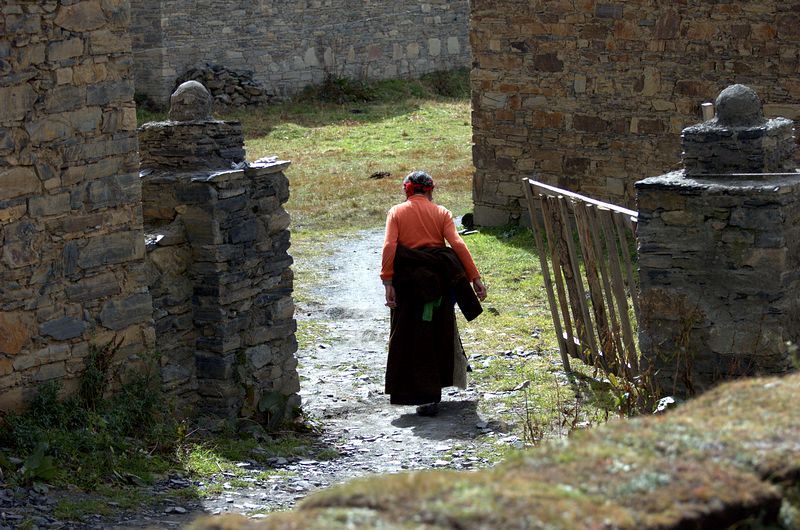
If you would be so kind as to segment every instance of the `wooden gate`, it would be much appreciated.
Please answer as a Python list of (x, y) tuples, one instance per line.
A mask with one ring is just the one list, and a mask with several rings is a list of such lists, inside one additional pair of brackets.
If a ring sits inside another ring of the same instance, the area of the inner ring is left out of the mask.
[(636, 316), (638, 312), (638, 281), (633, 269), (631, 251), (637, 220), (637, 212), (603, 202), (525, 178), (523, 183), (550, 308), (565, 369), (569, 371), (569, 356), (631, 380), (639, 374), (639, 361), (636, 345)]

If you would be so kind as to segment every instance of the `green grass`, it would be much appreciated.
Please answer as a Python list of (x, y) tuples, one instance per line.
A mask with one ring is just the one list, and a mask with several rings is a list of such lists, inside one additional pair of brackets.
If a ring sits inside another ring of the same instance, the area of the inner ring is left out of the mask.
[[(414, 169), (425, 169), (435, 176), (439, 189), (438, 200), (460, 214), (471, 209), (467, 194), (471, 181), (469, 107), (466, 101), (419, 100), (405, 103), (378, 103), (371, 106), (348, 104), (349, 109), (331, 109), (321, 105), (317, 110), (318, 114), (310, 117), (292, 107), (262, 115), (241, 115), (247, 136), (246, 149), (250, 159), (273, 155), (293, 161), (288, 173), (292, 195), (287, 207), (292, 214), (294, 228), (313, 230), (320, 226), (354, 229), (369, 228), (382, 223), (386, 209), (403, 198), (400, 184), (403, 176)], [(390, 173), (389, 177), (374, 180), (369, 177), (379, 172)], [(326, 115), (326, 120), (320, 120), (318, 115)]]
[(467, 324), (463, 327), (467, 332), (464, 341), (474, 351), (485, 354), (521, 348), (527, 351), (546, 353), (554, 351), (555, 337), (550, 320), (550, 316), (537, 256), (534, 251), (532, 233), (527, 229), (515, 227), (507, 228), (484, 228), (478, 233), (464, 237), (480, 270), (490, 295), (484, 304), (484, 314), (473, 324)]
[(105, 499), (82, 499), (80, 500), (63, 500), (59, 501), (53, 513), (54, 516), (59, 519), (72, 521), (79, 520), (86, 515), (92, 514), (103, 515), (108, 515), (112, 513), (112, 509)]
[[(188, 429), (188, 425), (173, 418), (168, 405), (147, 378), (140, 380), (134, 378), (112, 397), (82, 392), (67, 399), (60, 399), (58, 384), (41, 384), (37, 398), (26, 413), (6, 416), (4, 428), (0, 432), (0, 475), (9, 485), (41, 487), (45, 484), (73, 491), (74, 495), (61, 499), (55, 510), (56, 516), (65, 520), (78, 520), (86, 514), (108, 515), (113, 512), (166, 502), (165, 494), (154, 495), (148, 487), (175, 474), (208, 483), (207, 489), (192, 485), (180, 491), (183, 498), (198, 498), (221, 493), (223, 481), (234, 487), (251, 487), (253, 480), (263, 480), (270, 475), (283, 472), (269, 468), (269, 459), (273, 457), (293, 457), (336, 458), (335, 450), (319, 444), (317, 435), (307, 426), (288, 425), (284, 430), (268, 433), (262, 429), (212, 433)], [(82, 390), (99, 381), (90, 366), (81, 382)]]
[(313, 440), (307, 436), (284, 432), (265, 441), (252, 438), (227, 435), (212, 437), (186, 444), (179, 452), (178, 458), (182, 468), (194, 477), (207, 477), (222, 473), (227, 473), (242, 477), (247, 474), (242, 467), (236, 465), (241, 462), (254, 462), (264, 464), (272, 457), (307, 456), (319, 453), (327, 455), (329, 450), (325, 448), (318, 450), (312, 447)]

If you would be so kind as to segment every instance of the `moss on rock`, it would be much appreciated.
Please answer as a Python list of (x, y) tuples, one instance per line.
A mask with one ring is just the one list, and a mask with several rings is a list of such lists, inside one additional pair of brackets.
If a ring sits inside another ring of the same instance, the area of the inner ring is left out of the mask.
[(194, 529), (233, 528), (273, 530), (301, 528), (466, 529), (518, 528), (541, 529), (635, 529), (640, 530), (719, 529), (745, 522), (773, 524), (798, 510), (787, 506), (796, 499), (800, 474), (800, 415), (795, 412), (796, 398), (800, 389), (800, 374), (783, 378), (749, 379), (726, 384), (664, 415), (616, 422), (519, 455), (492, 469), (475, 472), (433, 471), (409, 473), (358, 480), (314, 494), (302, 502), (296, 511), (272, 515), (261, 522), (225, 520), (227, 527), (214, 518), (195, 524)]

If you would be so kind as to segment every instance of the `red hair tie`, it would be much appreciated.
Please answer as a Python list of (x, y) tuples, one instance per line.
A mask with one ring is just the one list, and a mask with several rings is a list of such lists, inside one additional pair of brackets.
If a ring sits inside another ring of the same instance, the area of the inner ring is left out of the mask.
[(425, 193), (433, 190), (435, 186), (431, 185), (427, 186), (425, 185), (415, 184), (410, 181), (404, 182), (404, 188), (407, 198), (413, 195), (417, 192), (421, 192)]

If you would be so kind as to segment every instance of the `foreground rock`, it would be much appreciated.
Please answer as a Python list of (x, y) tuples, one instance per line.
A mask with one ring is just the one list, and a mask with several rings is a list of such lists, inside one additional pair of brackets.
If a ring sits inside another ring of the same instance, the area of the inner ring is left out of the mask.
[(570, 440), (527, 452), (497, 467), (477, 472), (427, 471), (359, 480), (309, 496), (295, 512), (276, 514), (260, 522), (234, 518), (201, 520), (190, 527), (196, 530), (215, 528), (252, 528), (256, 529), (322, 528), (522, 528), (718, 529), (745, 522), (788, 528), (798, 528), (797, 507), (792, 505), (800, 474), (800, 416), (795, 413), (800, 374), (784, 378), (752, 379), (726, 384), (664, 416), (640, 418), (578, 433)]

